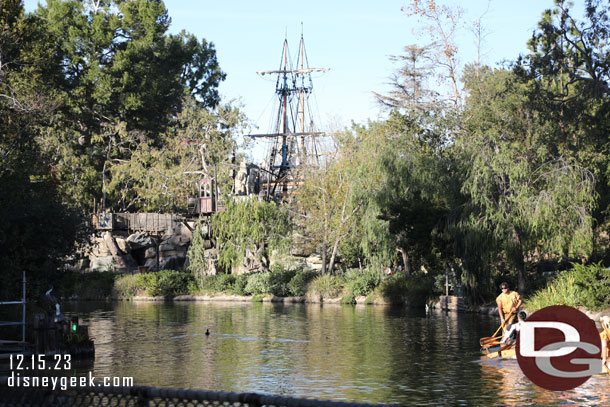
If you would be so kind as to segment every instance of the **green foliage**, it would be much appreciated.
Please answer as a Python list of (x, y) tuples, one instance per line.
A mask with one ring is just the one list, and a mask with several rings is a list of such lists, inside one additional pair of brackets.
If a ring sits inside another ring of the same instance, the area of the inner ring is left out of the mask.
[(351, 269), (344, 275), (345, 283), (345, 287), (355, 296), (366, 296), (380, 284), (381, 280), (381, 276), (380, 272), (370, 269), (363, 270)]
[(281, 253), (286, 251), (290, 242), (289, 238), (291, 227), (290, 218), (286, 208), (271, 202), (261, 202), (253, 197), (247, 197), (242, 200), (229, 199), (226, 203), (225, 210), (214, 215), (212, 219), (212, 233), (218, 243), (219, 257), (219, 265), (229, 270), (238, 265), (243, 261), (248, 251), (254, 254), (264, 268), (269, 264), (269, 252), (276, 250)]
[[(44, 21), (24, 13), (22, 1), (8, 0), (0, 3), (0, 189), (0, 264), (4, 281), (0, 286), (0, 298), (14, 298), (15, 293), (20, 293), (22, 270), (27, 270), (28, 294), (37, 299), (63, 276), (58, 271), (64, 268), (67, 256), (74, 251), (81, 214), (69, 208), (58, 189), (50, 164), (35, 141), (36, 131), (58, 105), (51, 84), (43, 78), (54, 61), (47, 51), (55, 45), (44, 28)], [(53, 238), (46, 237), (44, 230), (52, 231)]]
[(525, 288), (525, 257), (534, 252), (540, 256), (554, 252), (569, 256), (589, 255), (592, 248), (592, 211), (595, 205), (594, 176), (578, 159), (559, 154), (556, 150), (557, 140), (550, 137), (552, 123), (545, 120), (544, 116), (536, 113), (537, 106), (528, 97), (534, 83), (519, 78), (512, 72), (501, 70), (479, 69), (477, 75), (469, 75), (465, 86), (470, 92), (465, 108), (464, 132), (457, 138), (455, 147), (461, 163), (462, 184), (461, 193), (468, 199), (465, 207), (473, 212), (463, 212), (462, 226), (469, 228), (482, 240), (491, 240), (495, 245), (492, 249), (500, 250), (503, 258), (519, 277), (519, 289)]
[(385, 279), (375, 291), (392, 303), (407, 303), (410, 307), (423, 308), (428, 299), (434, 295), (434, 278), (428, 275), (418, 274), (407, 278), (404, 274), (397, 274)]
[[(161, 136), (172, 120), (181, 110), (185, 95), (192, 95), (203, 108), (212, 108), (219, 103), (218, 84), (226, 77), (218, 65), (213, 44), (187, 33), (172, 34), (168, 32), (170, 20), (163, 2), (142, 0), (131, 1), (113, 0), (93, 3), (74, 0), (49, 0), (34, 13), (33, 17), (42, 22), (40, 28), (53, 42), (46, 50), (50, 60), (42, 73), (42, 79), (52, 85), (56, 103), (55, 110), (37, 134), (37, 140), (47, 158), (53, 162), (53, 170), (60, 189), (74, 205), (89, 209), (93, 199), (102, 197), (102, 191), (107, 194), (106, 206), (116, 209), (138, 208), (141, 200), (148, 197), (137, 193), (148, 178), (142, 173), (138, 180), (131, 174), (121, 177), (118, 170), (109, 170), (115, 163), (120, 168), (131, 159), (132, 152), (149, 151), (153, 153), (167, 143)], [(162, 194), (164, 181), (161, 175), (157, 189)], [(147, 163), (137, 162), (145, 171)], [(160, 204), (153, 201), (150, 206)]]
[(571, 272), (574, 278), (574, 283), (580, 295), (580, 304), (590, 310), (598, 310), (610, 308), (610, 269), (604, 266), (600, 263), (592, 264), (588, 266), (576, 263), (574, 263)]
[(566, 272), (562, 272), (545, 288), (537, 291), (529, 298), (525, 301), (524, 306), (527, 309), (533, 311), (552, 305), (565, 305), (575, 307), (579, 306), (579, 301), (580, 295), (578, 287), (575, 284), (575, 277), (572, 273)]
[(227, 293), (233, 293), (236, 280), (236, 275), (226, 274), (217, 274), (216, 277), (214, 287), (216, 292)]
[(305, 296), (307, 292), (308, 288), (310, 282), (320, 274), (312, 270), (303, 270), (297, 272), (292, 279), (288, 282), (288, 290), (292, 296)]
[(307, 297), (316, 299), (320, 297), (329, 298), (336, 298), (342, 293), (344, 286), (344, 281), (340, 276), (326, 274), (315, 278), (310, 283), (307, 293)]
[(340, 298), (340, 304), (356, 304), (356, 300), (354, 296), (352, 295), (347, 295)]
[(210, 244), (209, 245), (208, 225), (201, 222), (198, 222), (196, 226), (190, 246), (187, 254), (189, 261), (188, 269), (195, 277), (198, 284), (205, 290), (208, 284), (203, 282), (207, 278), (208, 258), (206, 255), (206, 248), (209, 248)]
[(131, 274), (127, 275), (123, 275), (117, 278), (114, 282), (114, 292), (117, 297), (122, 298), (132, 298), (136, 296), (144, 294), (146, 290), (144, 284), (143, 279), (140, 274)]
[(158, 272), (124, 276), (118, 279), (114, 289), (121, 295), (126, 297), (130, 297), (144, 291), (149, 296), (159, 296), (172, 297), (178, 295), (190, 293), (194, 279), (191, 273), (181, 271), (169, 270), (162, 270)]
[(57, 297), (67, 297), (76, 296), (81, 299), (104, 299), (110, 297), (113, 292), (113, 288), (115, 284), (115, 280), (122, 275), (109, 272), (90, 272), (86, 273), (76, 272), (66, 272), (60, 274), (55, 282), (54, 289), (54, 295)]
[(216, 274), (218, 275), (204, 276), (197, 280), (199, 283), (196, 290), (211, 294), (214, 293), (234, 293), (236, 281), (239, 279), (239, 276), (228, 274)]
[(241, 275), (235, 276), (235, 280), (233, 288), (233, 293), (236, 295), (240, 295), (242, 296), (247, 295), (246, 288), (248, 282), (248, 278), (249, 274), (243, 274)]
[(592, 311), (606, 309), (610, 307), (610, 270), (599, 263), (586, 266), (578, 263), (574, 263), (572, 269), (560, 273), (543, 289), (537, 291), (525, 302), (524, 306), (531, 311), (554, 305), (565, 305), (575, 307), (582, 306)]
[(285, 270), (280, 267), (272, 267), (269, 279), (270, 283), (269, 292), (270, 293), (276, 296), (284, 297), (291, 296), (292, 292), (290, 289), (290, 283), (297, 273), (297, 270)]
[(244, 293), (252, 295), (270, 294), (272, 285), (271, 278), (271, 273), (267, 272), (261, 273), (250, 273), (247, 279), (247, 283), (244, 289)]
[(215, 170), (218, 190), (226, 194), (231, 192), (232, 179), (229, 173), (231, 167), (225, 164), (230, 162), (232, 154), (238, 147), (235, 134), (242, 129), (246, 118), (238, 109), (230, 105), (219, 105), (212, 109), (206, 109), (199, 105), (193, 97), (184, 97), (181, 102), (182, 109), (171, 123), (166, 131), (159, 135), (157, 140), (142, 140), (132, 143), (132, 152), (129, 160), (123, 160), (112, 164), (109, 169), (111, 180), (107, 186), (109, 199), (116, 203), (121, 210), (171, 211), (186, 211), (187, 201), (183, 195), (198, 196), (197, 184), (201, 177), (200, 171), (203, 165), (214, 166), (203, 169), (210, 177)]

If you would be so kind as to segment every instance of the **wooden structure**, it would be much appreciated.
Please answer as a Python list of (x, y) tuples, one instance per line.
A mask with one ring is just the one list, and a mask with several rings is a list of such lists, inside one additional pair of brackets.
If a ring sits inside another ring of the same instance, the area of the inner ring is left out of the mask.
[(154, 234), (162, 234), (174, 228), (174, 224), (183, 222), (184, 217), (174, 214), (148, 213), (102, 213), (93, 216), (93, 225), (96, 230), (112, 231), (113, 230), (125, 230), (131, 232), (144, 232)]

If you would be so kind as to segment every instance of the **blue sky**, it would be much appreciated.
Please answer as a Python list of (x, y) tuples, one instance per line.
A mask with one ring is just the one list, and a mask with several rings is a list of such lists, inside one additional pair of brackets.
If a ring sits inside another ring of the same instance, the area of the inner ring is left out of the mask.
[[(424, 44), (413, 32), (417, 25), (415, 20), (400, 12), (407, 0), (383, 0), (374, 2), (362, 0), (253, 1), (241, 0), (166, 0), (165, 4), (172, 19), (171, 32), (185, 30), (214, 43), (221, 68), (227, 73), (227, 78), (219, 88), (225, 100), (239, 100), (244, 110), (259, 132), (269, 132), (275, 82), (270, 77), (257, 75), (255, 71), (279, 68), (282, 44), (286, 35), (292, 55), (297, 53), (302, 24), (310, 66), (331, 68), (328, 73), (314, 75), (314, 104), (319, 112), (317, 116), (323, 129), (331, 130), (347, 126), (353, 121), (361, 123), (384, 116), (373, 97), (373, 91), (382, 93), (388, 90), (387, 77), (397, 68), (387, 57), (401, 53), (404, 46), (415, 43)], [(553, 6), (553, 0), (491, 0), (489, 10), (482, 22), (488, 33), (484, 47), (484, 63), (494, 66), (504, 60), (513, 60), (526, 51), (526, 43), (545, 9)], [(462, 64), (474, 61), (476, 51), (473, 36), (463, 29), (459, 42)], [(487, 0), (463, 0), (458, 4), (466, 11), (466, 20), (476, 18), (487, 9)], [(26, 10), (31, 11), (37, 6), (38, 0), (25, 0)]]

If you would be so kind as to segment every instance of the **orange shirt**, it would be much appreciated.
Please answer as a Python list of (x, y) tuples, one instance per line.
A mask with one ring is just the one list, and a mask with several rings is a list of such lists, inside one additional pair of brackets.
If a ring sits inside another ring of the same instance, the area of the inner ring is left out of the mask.
[(510, 291), (508, 294), (502, 293), (496, 298), (496, 303), (500, 302), (503, 313), (507, 314), (511, 312), (511, 308), (519, 302), (520, 296), (516, 291)]

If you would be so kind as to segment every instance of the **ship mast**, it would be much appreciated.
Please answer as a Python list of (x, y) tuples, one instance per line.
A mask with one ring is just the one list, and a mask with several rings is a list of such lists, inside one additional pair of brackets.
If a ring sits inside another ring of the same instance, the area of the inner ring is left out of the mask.
[[(282, 185), (282, 200), (288, 197), (289, 186), (296, 186), (300, 181), (293, 170), (307, 165), (307, 154), (305, 144), (306, 137), (311, 137), (311, 144), (312, 166), (314, 162), (314, 138), (325, 134), (313, 131), (313, 125), (307, 132), (306, 125), (305, 107), (307, 103), (307, 99), (313, 88), (311, 73), (316, 72), (326, 72), (329, 68), (309, 68), (305, 50), (303, 33), (301, 37), (297, 62), (298, 69), (293, 69), (289, 60), (288, 43), (286, 38), (284, 41), (280, 66), (279, 70), (257, 71), (260, 75), (272, 74), (277, 75), (276, 90), (280, 105), (278, 112), (277, 123), (275, 133), (265, 134), (253, 134), (249, 136), (254, 138), (263, 137), (272, 138), (277, 141), (271, 151), (267, 179), (267, 199), (273, 199), (277, 185)], [(281, 139), (281, 156), (277, 157), (277, 144)], [(300, 137), (300, 149), (298, 148), (296, 137)], [(299, 151), (295, 154), (295, 148)]]

